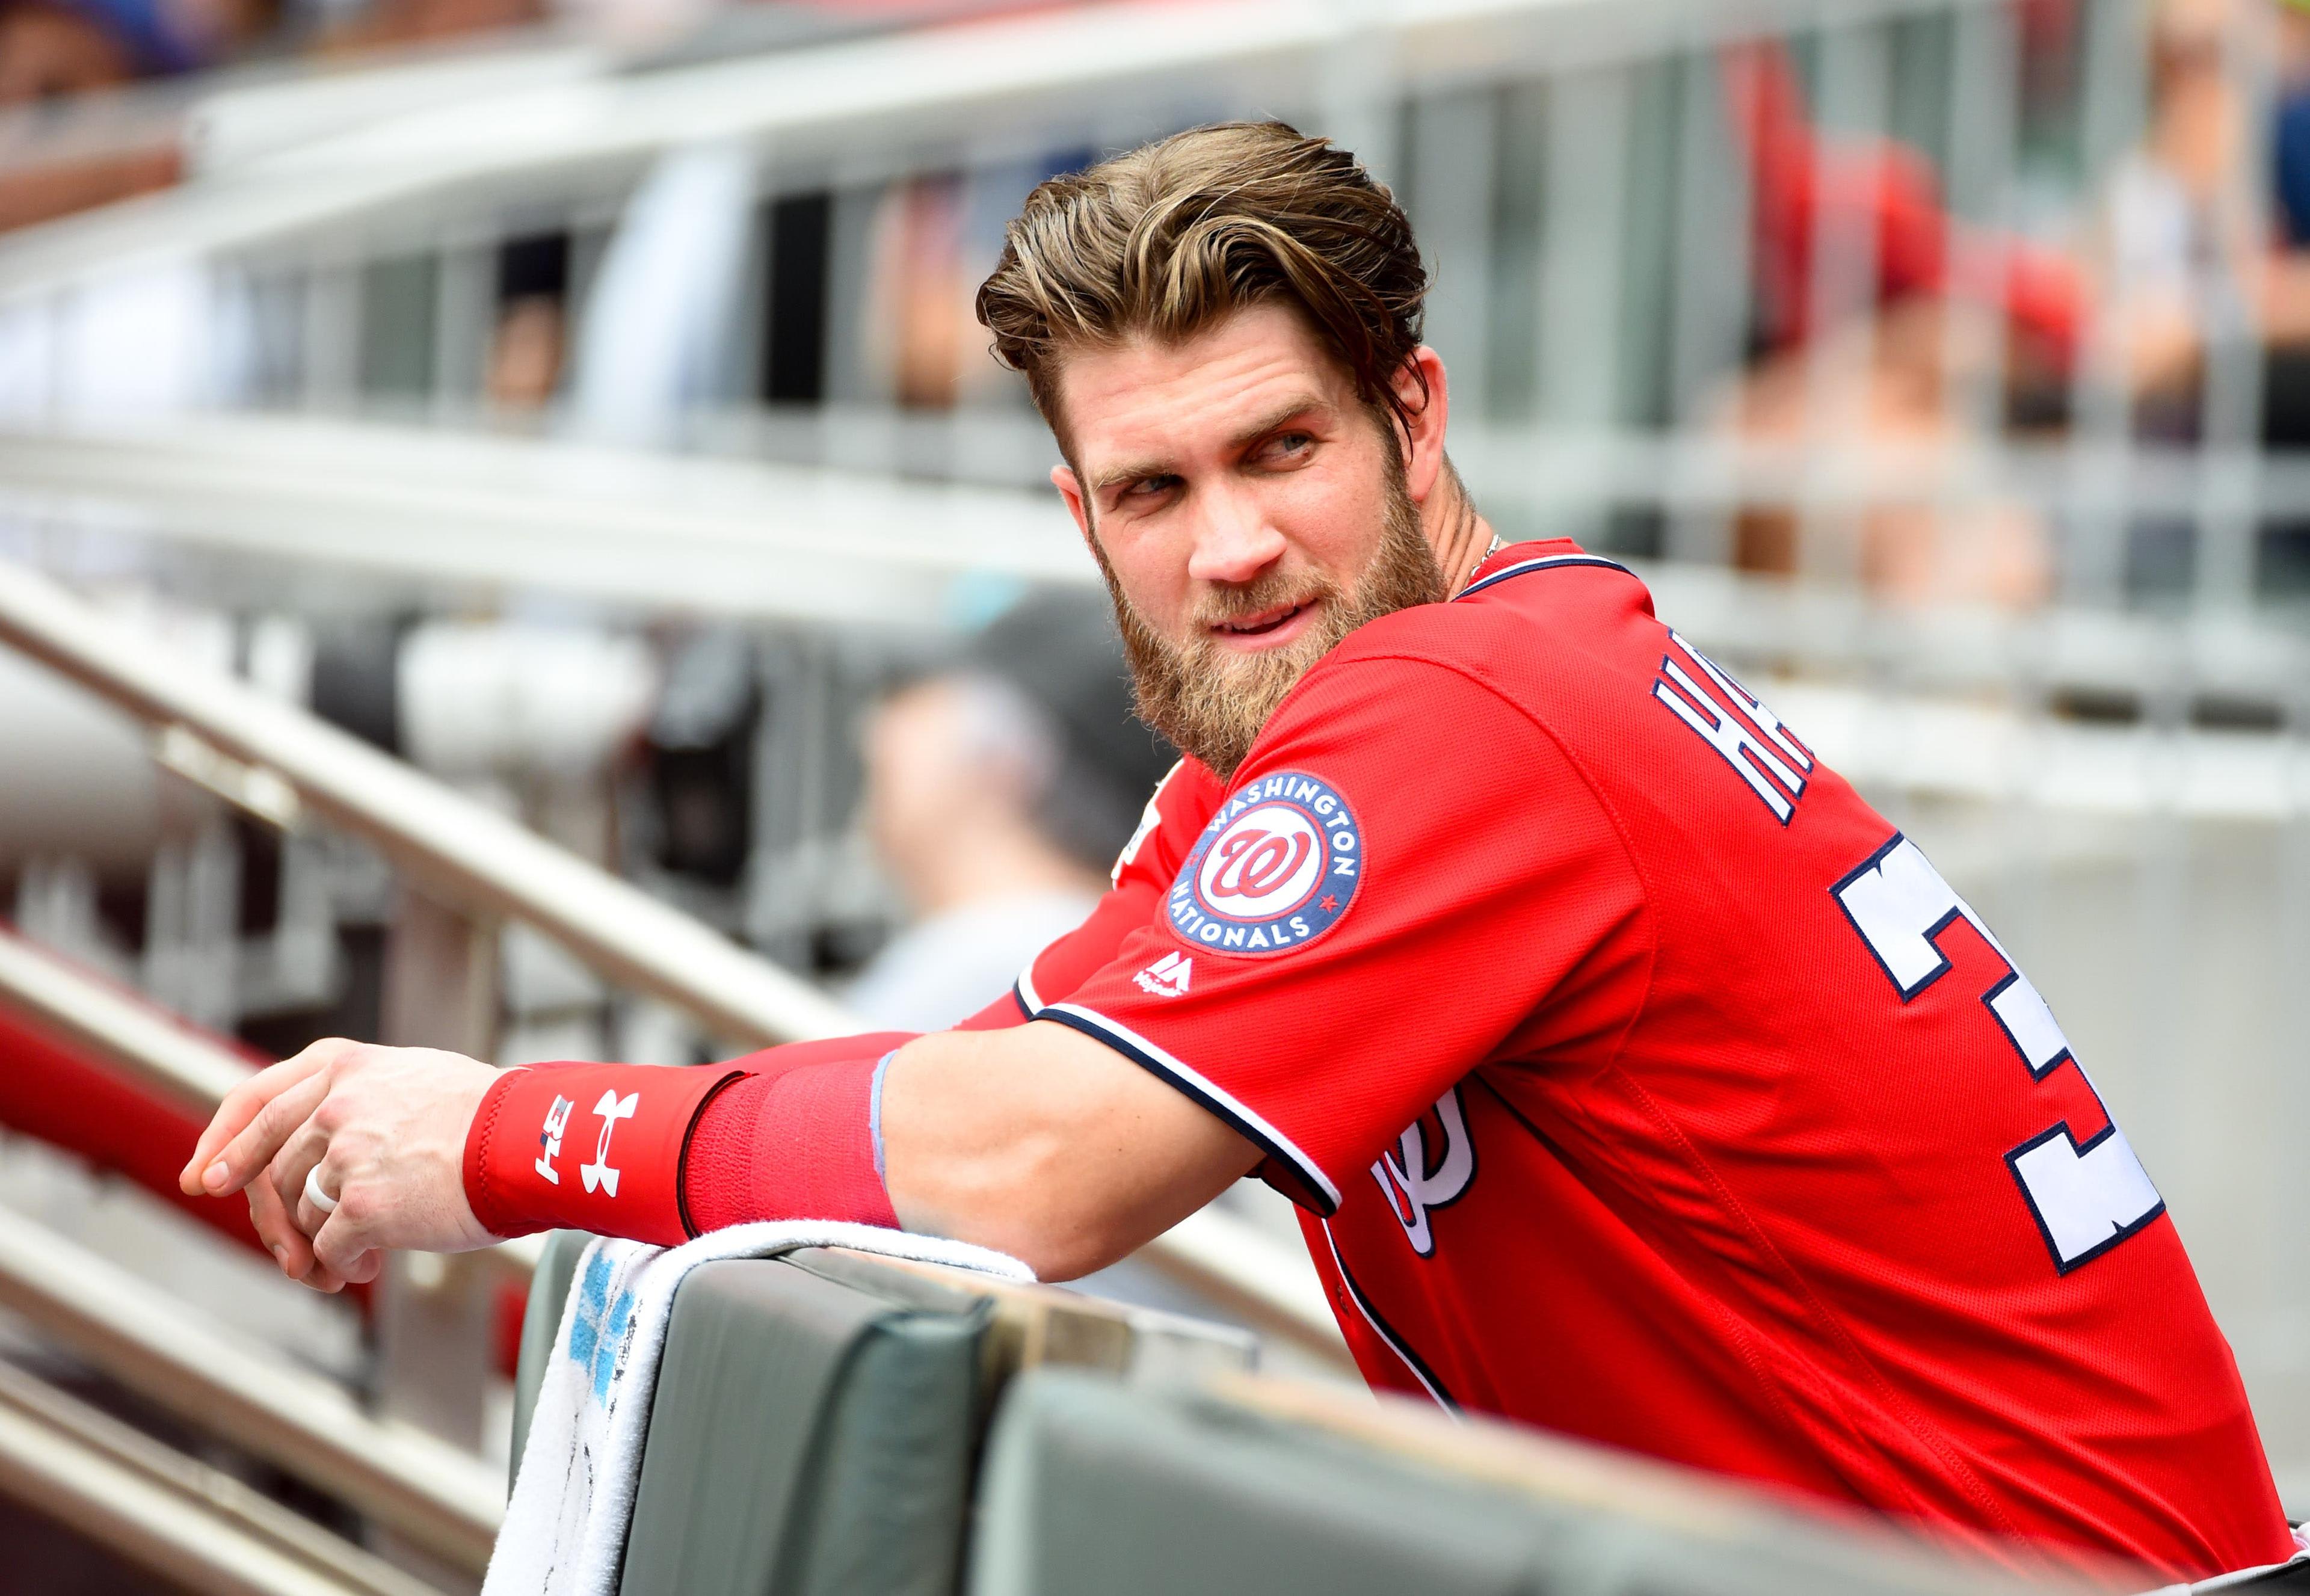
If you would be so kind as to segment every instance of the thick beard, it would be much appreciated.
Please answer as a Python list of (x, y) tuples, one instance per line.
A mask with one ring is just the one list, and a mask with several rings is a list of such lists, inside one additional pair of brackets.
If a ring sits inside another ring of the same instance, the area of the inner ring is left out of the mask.
[[(1348, 593), (1323, 574), (1270, 569), (1250, 583), (1221, 589), (1191, 618), (1197, 641), (1182, 647), (1163, 638), (1142, 619), (1126, 598), (1102, 552), (1098, 558), (1111, 594), (1133, 682), (1139, 716), (1224, 780), (1232, 779), (1273, 710), (1307, 669), (1359, 626), (1402, 609), (1443, 600), (1447, 587), (1399, 473), (1391, 473), (1382, 537), (1374, 561)], [(1316, 623), (1305, 636), (1282, 647), (1246, 656), (1233, 655), (1207, 636), (1209, 626), (1315, 598), (1324, 601)]]

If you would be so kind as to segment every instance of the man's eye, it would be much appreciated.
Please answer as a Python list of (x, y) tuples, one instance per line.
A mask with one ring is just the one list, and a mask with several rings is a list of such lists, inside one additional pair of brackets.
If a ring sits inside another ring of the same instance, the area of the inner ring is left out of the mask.
[(1118, 496), (1122, 500), (1144, 499), (1161, 496), (1178, 485), (1180, 480), (1177, 476), (1167, 474), (1140, 479), (1125, 486)]
[(1303, 432), (1290, 432), (1278, 435), (1270, 440), (1264, 451), (1270, 458), (1286, 460), (1298, 458), (1311, 449), (1314, 442), (1312, 436)]

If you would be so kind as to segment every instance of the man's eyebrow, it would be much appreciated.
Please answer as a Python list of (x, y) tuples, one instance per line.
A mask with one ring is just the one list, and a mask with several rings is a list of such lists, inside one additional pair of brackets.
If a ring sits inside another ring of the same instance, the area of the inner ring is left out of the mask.
[[(1317, 395), (1304, 395), (1282, 403), (1229, 438), (1229, 447), (1242, 448), (1280, 429), (1297, 418), (1319, 412), (1326, 416), (1334, 413), (1333, 404)], [(1120, 464), (1099, 473), (1090, 483), (1096, 496), (1134, 481), (1172, 473), (1171, 464), (1159, 458), (1149, 457)]]

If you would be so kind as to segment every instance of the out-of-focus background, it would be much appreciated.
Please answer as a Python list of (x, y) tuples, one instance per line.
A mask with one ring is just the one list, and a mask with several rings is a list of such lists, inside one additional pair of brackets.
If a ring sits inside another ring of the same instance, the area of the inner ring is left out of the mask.
[[(310, 1298), (270, 1279), (239, 1217), (169, 1200), (176, 1156), (232, 1071), (328, 1034), (449, 1045), (491, 1058), (698, 1061), (843, 1022), (930, 1028), (980, 1007), (1091, 900), (1168, 755), (1135, 724), (1095, 571), (1044, 481), (1055, 448), (969, 311), (1006, 220), (1038, 179), (1193, 123), (1273, 114), (1348, 144), (1404, 199), (1437, 276), (1428, 328), (1453, 377), (1453, 456), (1505, 535), (1575, 535), (1638, 566), (1668, 620), (1728, 664), (1926, 848), (2030, 970), (2170, 1204), (2245, 1373), (2290, 1507), (2310, 1512), (2310, 6), (2263, 0), (1200, 0), (1123, 5), (893, 0), (0, 0), (0, 1345), (11, 1367), (90, 1404), (423, 1567), (424, 1513), (308, 1465), (293, 1416), (248, 1418), (169, 1357), (208, 1334), (364, 1413), (456, 1450), (436, 1473), (504, 1451), (523, 1263), (407, 1262), (360, 1301)], [(1284, 1366), (1334, 1367), (1287, 1213), (1251, 1192), (1095, 1288), (1262, 1328)], [(48, 1531), (44, 1590), (112, 1590), (100, 1535)]]

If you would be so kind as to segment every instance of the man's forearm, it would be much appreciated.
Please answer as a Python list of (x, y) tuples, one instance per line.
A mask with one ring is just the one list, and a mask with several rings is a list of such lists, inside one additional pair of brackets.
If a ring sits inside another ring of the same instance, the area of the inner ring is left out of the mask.
[(559, 1065), (508, 1073), (492, 1087), (467, 1137), (466, 1194), (476, 1218), (500, 1235), (561, 1226), (673, 1245), (706, 1231), (753, 1219), (833, 1219), (914, 1229), (976, 1243), (1018, 1255), (1046, 1278), (1066, 1279), (1114, 1262), (1198, 1208), (1258, 1162), (1257, 1149), (1179, 1092), (1099, 1044), (1058, 1025), (1035, 1024), (996, 1032), (871, 1036), (774, 1049), (717, 1071), (621, 1065)]
[(975, 1243), (1020, 1257), (1046, 1279), (1068, 1279), (1117, 1261), (1201, 1207), (1259, 1163), (1261, 1154), (1252, 1144), (1177, 1090), (1099, 1044), (1060, 1025), (1040, 1022), (996, 1032), (931, 1034), (899, 1051), (886, 1073), (880, 1107), (887, 1184), (895, 1210), (907, 1227)]

